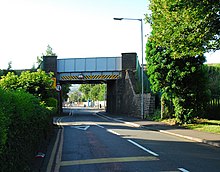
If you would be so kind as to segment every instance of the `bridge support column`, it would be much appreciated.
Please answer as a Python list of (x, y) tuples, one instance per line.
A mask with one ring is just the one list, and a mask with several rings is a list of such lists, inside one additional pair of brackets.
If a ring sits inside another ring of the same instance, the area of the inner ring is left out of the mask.
[[(135, 78), (137, 61), (137, 54), (135, 53), (123, 53), (122, 56), (122, 78), (114, 81), (108, 81), (107, 84), (107, 112), (114, 114), (124, 114), (137, 117), (142, 118), (141, 113), (141, 94), (137, 94), (137, 79)], [(146, 117), (154, 112), (155, 98), (151, 93), (147, 93), (149, 94), (144, 94), (144, 113)]]
[(53, 72), (56, 78), (57, 74), (57, 56), (43, 56), (42, 70), (43, 70), (48, 73), (51, 72)]
[(125, 82), (126, 70), (134, 70), (136, 69), (137, 55), (136, 53), (122, 53), (122, 75), (121, 79), (120, 79), (113, 81), (108, 81), (107, 84), (107, 112), (115, 114), (118, 113), (124, 113), (125, 110), (126, 112), (126, 107), (125, 109), (121, 109), (125, 107), (123, 107), (123, 103), (124, 99), (123, 99), (125, 92), (126, 87), (125, 86)]

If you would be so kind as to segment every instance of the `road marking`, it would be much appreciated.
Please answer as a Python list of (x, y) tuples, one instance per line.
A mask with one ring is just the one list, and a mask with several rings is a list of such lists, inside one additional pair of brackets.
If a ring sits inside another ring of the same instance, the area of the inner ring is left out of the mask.
[(149, 150), (135, 142), (129, 139), (128, 140), (128, 141), (136, 146), (149, 153), (154, 156), (159, 156), (159, 155), (150, 150)]
[(78, 129), (86, 131), (90, 126), (69, 126), (72, 128)]
[(105, 120), (111, 120), (109, 118), (101, 116), (102, 115), (94, 114), (96, 116)]
[(112, 130), (108, 129), (107, 130), (107, 131), (112, 133), (113, 134), (120, 136), (120, 134)]
[(141, 125), (131, 122), (129, 122), (121, 120), (121, 118), (112, 118), (102, 114), (100, 115), (101, 114), (97, 114), (95, 115), (101, 118), (112, 120), (123, 123), (129, 125), (133, 127), (135, 127), (139, 128)]
[[(61, 120), (65, 118), (66, 117), (58, 117), (60, 118), (56, 118), (56, 119), (53, 123), (61, 127), (62, 129), (62, 130), (58, 130), (57, 137), (56, 135), (56, 140), (53, 147), (49, 160), (47, 167), (46, 172), (48, 172), (52, 171), (52, 168), (54, 160), (55, 160), (55, 164), (56, 163), (54, 171), (59, 171), (59, 162), (57, 161), (61, 161), (62, 150), (61, 147), (62, 149), (63, 139), (63, 131), (64, 128), (61, 123), (63, 121)], [(56, 154), (57, 148), (58, 150), (57, 156)], [(60, 142), (59, 146), (58, 147), (59, 140)]]
[(124, 123), (130, 125), (134, 127), (138, 127), (137, 128), (141, 126), (141, 125), (135, 123), (123, 121)]
[(97, 126), (101, 128), (105, 128), (104, 127), (98, 124), (94, 124)]
[(55, 143), (52, 150), (49, 161), (47, 167), (46, 172), (51, 172), (52, 171), (52, 167), (56, 152), (56, 150), (58, 146), (58, 141), (60, 137), (61, 132), (59, 129), (58, 131)]
[(159, 160), (158, 158), (151, 156), (142, 156), (138, 157), (129, 157), (113, 158), (107, 158), (91, 159), (82, 160), (68, 161), (62, 161), (60, 164), (60, 166), (69, 166), (78, 165), (95, 164), (108, 163), (129, 162), (146, 161), (154, 161)]
[(62, 155), (62, 151), (64, 139), (64, 133), (63, 135), (64, 131), (64, 127), (61, 132), (60, 141), (60, 142), (57, 152), (58, 150), (55, 163), (55, 167), (54, 172), (59, 172), (61, 159)]
[(183, 168), (178, 168), (178, 170), (180, 170), (182, 172), (189, 172), (189, 171)]
[(61, 121), (62, 123), (62, 119), (66, 118), (64, 117), (58, 117), (60, 118), (56, 118), (54, 122), (53, 120), (53, 124), (54, 124), (62, 128), (63, 128)]

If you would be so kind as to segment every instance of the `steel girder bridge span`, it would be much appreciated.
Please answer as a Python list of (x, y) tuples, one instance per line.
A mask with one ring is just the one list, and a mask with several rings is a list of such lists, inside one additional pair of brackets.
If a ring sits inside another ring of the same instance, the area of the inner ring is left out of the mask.
[(90, 83), (105, 83), (109, 80), (115, 80), (121, 78), (122, 66), (122, 58), (120, 57), (95, 57), (93, 58), (75, 58), (61, 59), (57, 59), (57, 81), (60, 83), (83, 84)]

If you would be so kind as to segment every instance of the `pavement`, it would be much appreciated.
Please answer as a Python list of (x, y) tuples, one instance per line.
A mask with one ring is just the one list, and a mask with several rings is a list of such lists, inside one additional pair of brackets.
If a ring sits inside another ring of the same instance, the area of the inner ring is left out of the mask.
[(110, 115), (110, 114), (103, 112), (99, 112), (99, 114), (112, 119), (116, 121), (121, 122), (132, 125), (136, 127), (139, 127), (167, 134), (172, 135), (190, 140), (197, 142), (206, 144), (220, 148), (220, 134), (216, 134), (212, 133), (199, 131), (195, 130), (187, 129), (183, 127), (179, 126), (172, 126), (162, 122), (159, 122), (147, 120), (143, 120), (138, 118), (125, 116)]

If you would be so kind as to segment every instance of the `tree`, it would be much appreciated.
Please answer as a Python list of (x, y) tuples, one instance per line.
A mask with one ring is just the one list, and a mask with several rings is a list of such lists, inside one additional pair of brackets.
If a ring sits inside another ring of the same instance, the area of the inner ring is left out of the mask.
[(41, 100), (44, 100), (50, 97), (51, 97), (51, 89), (53, 81), (52, 78), (53, 73), (47, 74), (41, 70), (36, 71), (38, 72), (32, 72), (28, 71), (22, 72), (20, 76), (18, 76), (13, 73), (9, 72), (6, 76), (2, 76), (2, 78), (0, 81), (0, 85), (3, 89), (8, 90), (13, 90), (22, 89), (36, 96), (37, 97), (41, 98)]
[(12, 69), (12, 61), (11, 61), (9, 62), (8, 63), (8, 68), (7, 69), (8, 71)]
[(91, 99), (94, 101), (98, 100), (100, 101), (104, 100), (104, 96), (106, 92), (105, 89), (106, 91), (106, 85), (104, 84), (82, 84), (79, 89), (79, 92), (80, 90), (83, 94), (83, 98), (86, 100)]
[(87, 100), (91, 99), (90, 91), (92, 86), (91, 84), (81, 84), (79, 88), (79, 91), (83, 93), (83, 99)]
[(220, 14), (219, 16), (220, 6), (219, 2), (211, 0), (203, 0), (199, 1), (195, 0), (187, 1), (181, 0), (177, 1), (169, 0), (165, 0), (161, 1), (157, 0), (151, 0), (150, 8), (153, 13), (145, 18), (151, 23), (152, 29), (153, 30), (147, 45), (147, 57), (146, 55), (148, 73), (152, 86), (152, 90), (162, 92), (166, 99), (172, 100), (174, 107), (176, 117), (182, 122), (190, 122), (192, 117), (200, 115), (204, 109), (209, 97), (209, 93), (207, 87), (207, 78), (205, 74), (203, 64), (205, 61), (204, 53), (213, 50), (219, 49), (220, 23), (219, 24)]
[[(166, 100), (169, 100), (168, 103), (173, 102), (174, 106), (175, 114), (176, 118), (182, 123), (189, 122), (193, 116), (201, 115), (209, 98), (207, 86), (207, 79), (202, 65), (204, 61), (205, 57), (204, 56), (200, 56), (196, 58), (186, 57), (183, 59), (178, 58), (174, 60), (171, 56), (171, 50), (166, 48), (156, 47), (156, 43), (152, 41), (148, 41), (146, 50), (147, 72), (151, 83), (151, 87), (152, 91), (157, 92), (161, 92), (166, 108)], [(168, 107), (168, 113), (170, 113), (170, 109)]]
[(208, 88), (210, 89), (212, 97), (213, 96), (220, 96), (220, 63), (219, 65), (215, 64), (217, 65), (206, 65), (205, 68), (208, 75), (209, 80), (208, 84)]
[(12, 72), (8, 72), (6, 76), (2, 76), (0, 80), (0, 87), (1, 87), (5, 90), (16, 90), (18, 87), (18, 81), (19, 77)]
[(70, 95), (69, 99), (70, 97), (70, 101), (75, 102), (77, 102), (81, 100), (82, 98), (82, 96), (80, 92), (79, 91), (75, 91)]
[(45, 54), (42, 53), (42, 56), (37, 56), (37, 64), (40, 65), (41, 65), (41, 64), (43, 60), (43, 56), (56, 56), (56, 53), (54, 53), (52, 48), (48, 43), (47, 48)]
[(56, 53), (54, 53), (52, 48), (49, 44), (47, 45), (46, 54), (43, 56), (56, 56)]
[(152, 12), (151, 16), (147, 16), (148, 21), (150, 21), (154, 32), (154, 37), (152, 38), (157, 44), (157, 46), (168, 47), (172, 50), (171, 54), (172, 58), (180, 58), (201, 56), (206, 52), (211, 50), (215, 50), (220, 49), (220, 21), (220, 15), (219, 13), (220, 9), (220, 5), (219, 1), (209, 0), (192, 0), (188, 1), (182, 0), (175, 1), (171, 0), (151, 0), (150, 8)]

